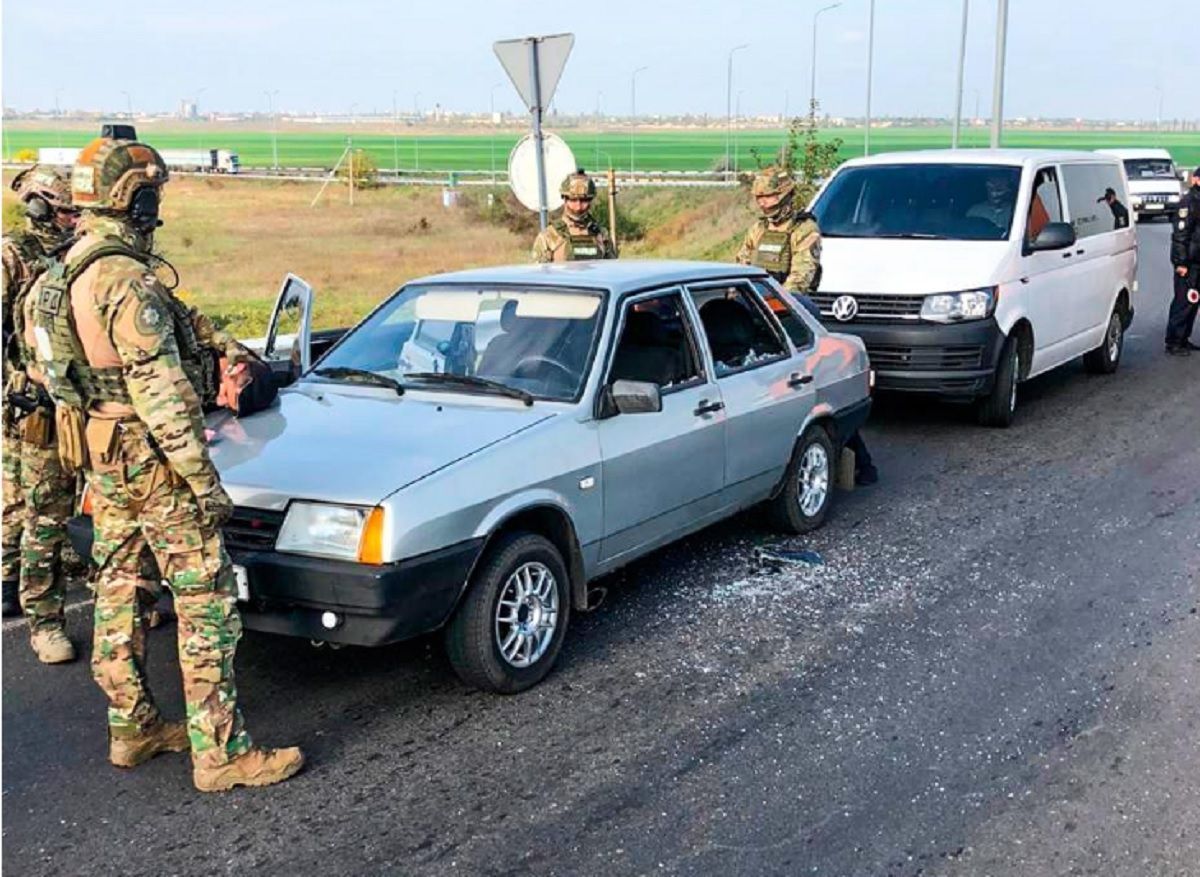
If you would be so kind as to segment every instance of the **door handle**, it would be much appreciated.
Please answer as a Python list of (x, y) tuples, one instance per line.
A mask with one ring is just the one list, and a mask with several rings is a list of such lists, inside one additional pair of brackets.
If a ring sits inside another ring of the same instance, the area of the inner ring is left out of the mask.
[(1085, 250), (1081, 249), (1079, 249), (1074, 252), (1078, 255), (1082, 255), (1085, 254)]
[(1072, 254), (1073, 253), (1067, 252), (1062, 254), (1062, 258), (1066, 259), (1071, 258)]
[(814, 376), (810, 374), (804, 374), (794, 373), (789, 378), (787, 383), (789, 387), (794, 389), (810, 383), (814, 380)]
[(701, 416), (720, 411), (724, 409), (724, 403), (720, 401), (710, 402), (707, 400), (701, 400), (698, 406), (694, 411), (695, 416)]

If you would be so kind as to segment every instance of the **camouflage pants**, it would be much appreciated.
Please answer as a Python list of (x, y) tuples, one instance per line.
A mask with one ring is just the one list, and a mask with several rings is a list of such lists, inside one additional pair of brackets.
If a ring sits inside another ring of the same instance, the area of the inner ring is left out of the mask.
[(54, 442), (43, 446), (26, 441), (21, 443), (20, 460), (20, 485), (26, 502), (21, 541), (20, 594), (22, 608), (32, 631), (64, 626), (65, 578), (61, 569), (61, 555), (66, 536), (66, 522), (73, 510), (76, 485), (74, 476), (65, 474), (59, 461), (57, 446)]
[(19, 577), (21, 537), (25, 512), (23, 495), (20, 485), (21, 442), (15, 428), (5, 422), (3, 430), (3, 479), (2, 556), (2, 577), (4, 581), (14, 581)]
[(111, 461), (92, 460), (91, 483), (95, 529), (93, 559), (98, 568), (92, 664), (94, 678), (109, 699), (108, 722), (112, 737), (134, 736), (158, 719), (159, 713), (145, 681), (145, 630), (139, 607), (139, 570), (143, 550), (148, 547), (172, 592), (178, 621), (177, 637), (193, 762), (198, 766), (219, 766), (252, 746), (236, 701), (234, 658), (242, 624), (236, 608), (236, 587), (219, 532), (207, 531), (198, 526), (199, 511), (192, 492), (174, 481), (148, 444), (144, 426), (136, 423), (119, 428)]

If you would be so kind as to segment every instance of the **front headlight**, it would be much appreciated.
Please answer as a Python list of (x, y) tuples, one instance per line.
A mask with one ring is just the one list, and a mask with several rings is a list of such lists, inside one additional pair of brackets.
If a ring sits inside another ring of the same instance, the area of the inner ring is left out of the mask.
[(276, 551), (371, 563), (380, 563), (383, 514), (380, 508), (366, 508), (307, 502), (292, 502), (276, 540)]
[(921, 319), (936, 322), (953, 322), (969, 320), (984, 319), (991, 316), (995, 309), (997, 291), (995, 287), (990, 287), (961, 292), (930, 295), (924, 299), (920, 315)]

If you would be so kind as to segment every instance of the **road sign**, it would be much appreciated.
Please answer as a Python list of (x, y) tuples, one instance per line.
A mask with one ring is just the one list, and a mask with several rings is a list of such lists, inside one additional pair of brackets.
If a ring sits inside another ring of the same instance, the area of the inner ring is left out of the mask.
[[(510, 154), (508, 167), (510, 187), (517, 198), (526, 208), (536, 211), (541, 208), (534, 134), (526, 134), (516, 145)], [(555, 210), (563, 204), (558, 184), (568, 175), (577, 169), (575, 158), (568, 145), (559, 137), (551, 133), (543, 133), (542, 138), (543, 165), (546, 179), (550, 185), (546, 187), (546, 206), (548, 210)]]
[(499, 60), (531, 112), (532, 122), (533, 153), (536, 165), (540, 229), (545, 230), (548, 221), (546, 173), (542, 143), (542, 113), (551, 100), (574, 42), (574, 35), (569, 33), (494, 42), (494, 50)]
[[(494, 42), (494, 52), (529, 110), (543, 110), (551, 101), (574, 42), (574, 34), (567, 33)], [(537, 79), (530, 74), (533, 63), (532, 43), (536, 50)]]

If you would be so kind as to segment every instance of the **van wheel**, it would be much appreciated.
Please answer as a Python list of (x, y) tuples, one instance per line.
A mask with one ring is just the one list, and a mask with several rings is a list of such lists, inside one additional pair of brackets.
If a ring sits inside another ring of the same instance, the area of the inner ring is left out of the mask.
[(787, 470), (783, 490), (767, 505), (768, 516), (773, 527), (788, 533), (798, 534), (813, 530), (821, 526), (832, 503), (836, 453), (832, 440), (824, 428), (814, 424), (806, 430), (797, 444)]
[(1017, 399), (1017, 387), (1020, 371), (1020, 356), (1018, 340), (1015, 335), (1010, 335), (1003, 346), (996, 371), (994, 385), (991, 393), (977, 402), (976, 413), (980, 425), (1006, 428), (1013, 422)]
[(1117, 370), (1123, 349), (1124, 327), (1124, 321), (1123, 316), (1119, 308), (1114, 308), (1109, 320), (1102, 345), (1084, 354), (1083, 359), (1084, 365), (1087, 371), (1093, 374), (1112, 374)]
[(498, 694), (514, 694), (537, 684), (550, 672), (558, 655), (568, 626), (570, 607), (569, 575), (557, 547), (544, 537), (530, 533), (515, 533), (502, 538), (479, 564), (466, 595), (446, 629), (445, 640), (448, 657), (456, 674), (468, 685)]

